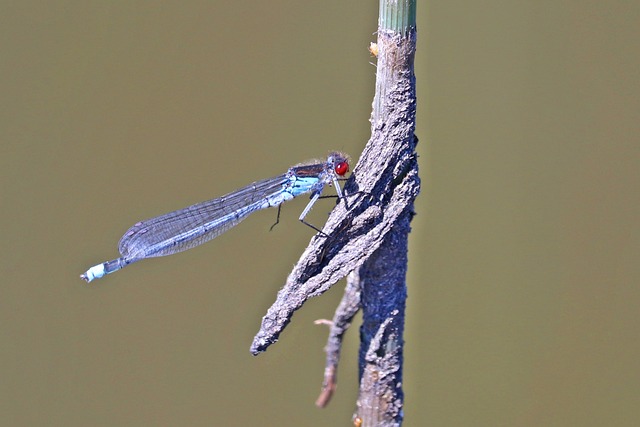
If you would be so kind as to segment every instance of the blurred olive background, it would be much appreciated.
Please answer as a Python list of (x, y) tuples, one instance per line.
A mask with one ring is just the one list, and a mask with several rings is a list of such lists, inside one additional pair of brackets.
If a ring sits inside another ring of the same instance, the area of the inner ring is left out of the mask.
[[(312, 325), (314, 319), (331, 317), (344, 283), (303, 306), (275, 346), (256, 358), (247, 351), (262, 317), (313, 232), (295, 221), (306, 200), (285, 204), (279, 226), (269, 233), (276, 211), (260, 212), (210, 244), (175, 256), (144, 261), (87, 286), (78, 276), (90, 266), (117, 257), (117, 240), (133, 222), (223, 194), (255, 180), (279, 174), (291, 165), (338, 148), (357, 158), (367, 140), (375, 74), (367, 44), (375, 39), (378, 2), (273, 2), (3, 2), (0, 8), (0, 185), (2, 237), (0, 260), (0, 424), (10, 426), (134, 426), (349, 425), (357, 394), (357, 325), (347, 334), (336, 397), (325, 411), (313, 407), (322, 379), (326, 328)], [(417, 73), (419, 149), (423, 184), (411, 237), (405, 364), (406, 426), (631, 426), (640, 418), (639, 265), (640, 7), (637, 2), (476, 2), (432, 1), (419, 3)], [(332, 201), (315, 206), (311, 221), (322, 225)]]

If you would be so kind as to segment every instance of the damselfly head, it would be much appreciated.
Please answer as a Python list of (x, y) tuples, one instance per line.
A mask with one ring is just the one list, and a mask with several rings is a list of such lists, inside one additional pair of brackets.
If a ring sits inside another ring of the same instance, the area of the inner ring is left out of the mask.
[(339, 176), (344, 176), (349, 170), (349, 156), (343, 153), (333, 152), (328, 156), (328, 161), (332, 166), (335, 173)]

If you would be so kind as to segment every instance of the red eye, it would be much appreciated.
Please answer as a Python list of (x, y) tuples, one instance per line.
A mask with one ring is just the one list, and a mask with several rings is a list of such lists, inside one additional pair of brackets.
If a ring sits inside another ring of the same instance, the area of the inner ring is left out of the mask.
[(345, 161), (344, 161), (337, 164), (336, 164), (334, 169), (336, 174), (340, 176), (344, 176), (349, 170), (349, 164)]

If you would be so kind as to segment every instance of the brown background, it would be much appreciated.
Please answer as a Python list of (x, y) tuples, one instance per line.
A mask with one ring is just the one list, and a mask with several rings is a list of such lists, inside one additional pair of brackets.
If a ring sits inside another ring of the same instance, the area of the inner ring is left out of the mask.
[[(77, 276), (89, 266), (116, 257), (118, 237), (135, 221), (220, 195), (255, 180), (283, 172), (289, 165), (339, 149), (357, 157), (367, 139), (375, 70), (366, 46), (376, 38), (377, 2), (306, 2), (277, 0), (240, 2), (4, 2), (0, 7), (0, 185), (2, 237), (0, 263), (0, 424), (63, 426), (348, 425), (356, 396), (357, 327), (348, 333), (336, 397), (326, 411), (312, 406), (321, 382), (326, 328), (311, 325), (314, 319), (330, 317), (340, 297), (342, 284), (304, 306), (276, 345), (257, 358), (247, 351), (261, 318), (312, 233), (295, 220), (306, 201), (298, 200), (285, 205), (281, 224), (269, 234), (275, 211), (261, 212), (212, 243), (180, 255), (145, 261), (87, 286)], [(640, 9), (637, 2), (474, 2), (432, 1), (419, 3), (419, 40), (416, 68), (419, 93), (418, 132), (423, 184), (411, 239), (405, 378), (406, 426), (633, 426), (640, 416), (639, 271), (640, 94), (638, 82)], [(321, 225), (332, 202), (315, 206), (311, 221)]]

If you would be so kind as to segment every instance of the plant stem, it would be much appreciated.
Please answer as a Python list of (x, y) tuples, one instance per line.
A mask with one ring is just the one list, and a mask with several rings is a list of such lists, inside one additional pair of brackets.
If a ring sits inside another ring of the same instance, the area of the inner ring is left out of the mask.
[[(403, 338), (405, 311), (408, 236), (410, 229), (409, 223), (413, 215), (413, 200), (411, 200), (381, 245), (359, 269), (363, 317), (359, 365), (360, 373), (360, 389), (355, 418), (363, 426), (398, 426), (402, 424), (404, 397), (402, 388)], [(399, 157), (414, 152), (417, 141), (414, 135), (415, 127), (415, 77), (413, 68), (416, 42), (416, 0), (381, 0), (377, 43), (378, 57), (375, 93), (371, 120), (372, 128), (372, 143), (375, 135), (385, 128), (388, 139), (379, 142), (384, 146), (393, 146), (398, 150), (393, 154)], [(413, 163), (413, 171), (417, 180), (417, 163)]]

